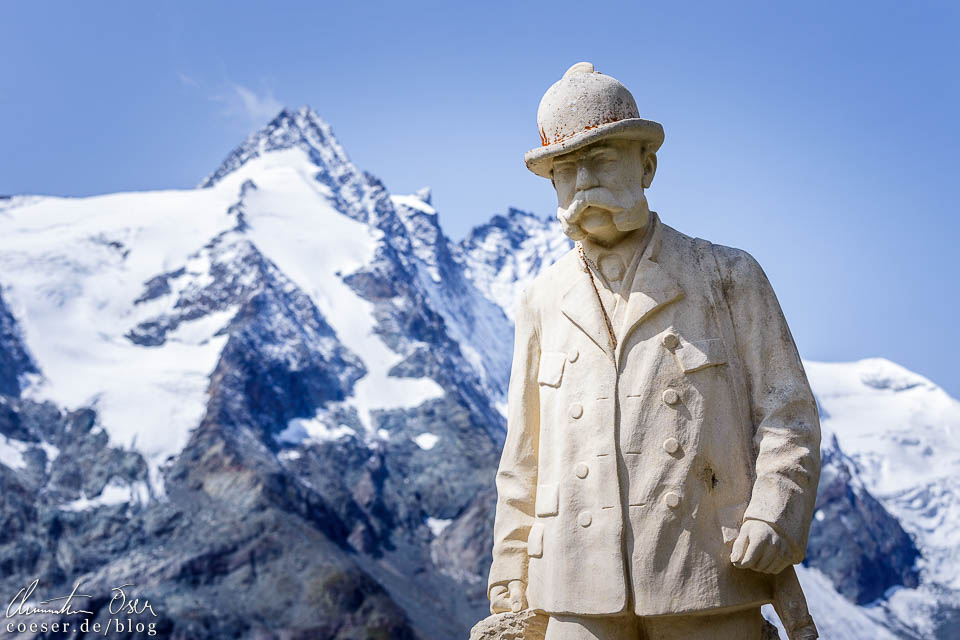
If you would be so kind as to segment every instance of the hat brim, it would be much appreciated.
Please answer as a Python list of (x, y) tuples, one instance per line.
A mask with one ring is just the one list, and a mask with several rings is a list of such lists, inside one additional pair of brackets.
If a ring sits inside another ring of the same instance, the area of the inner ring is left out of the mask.
[(527, 151), (524, 157), (525, 165), (535, 174), (548, 179), (552, 177), (553, 160), (556, 156), (576, 150), (604, 138), (610, 137), (634, 139), (647, 142), (651, 151), (657, 151), (664, 140), (664, 132), (661, 124), (653, 121), (637, 118), (631, 118), (602, 125), (579, 133), (563, 141)]

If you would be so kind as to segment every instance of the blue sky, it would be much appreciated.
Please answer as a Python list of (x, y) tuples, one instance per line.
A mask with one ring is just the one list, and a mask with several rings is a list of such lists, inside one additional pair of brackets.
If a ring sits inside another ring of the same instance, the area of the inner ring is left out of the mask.
[(512, 205), (546, 215), (556, 210), (551, 186), (523, 167), (522, 152), (539, 143), (534, 115), (542, 93), (573, 62), (588, 60), (632, 89), (643, 116), (662, 122), (667, 132), (649, 202), (665, 222), (689, 234), (746, 249), (759, 258), (778, 294), (803, 357), (824, 361), (883, 356), (918, 371), (960, 397), (957, 236), (960, 45), (960, 14), (955, 3), (888, 2), (724, 3), (467, 3), (10, 2), (0, 4), (0, 141), (0, 192), (74, 195), (193, 186), (217, 166), (228, 151), (285, 105), (310, 104), (331, 124), (355, 162), (400, 194), (430, 184), (447, 234), (458, 240), (469, 228)]

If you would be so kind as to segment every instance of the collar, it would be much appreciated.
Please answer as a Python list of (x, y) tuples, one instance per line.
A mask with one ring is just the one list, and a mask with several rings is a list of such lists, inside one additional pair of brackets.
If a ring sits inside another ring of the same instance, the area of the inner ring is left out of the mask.
[(670, 266), (660, 264), (660, 250), (667, 227), (661, 224), (655, 212), (651, 212), (651, 217), (646, 233), (643, 250), (635, 255), (636, 268), (629, 281), (630, 293), (616, 349), (612, 350), (603, 316), (603, 312), (588, 274), (583, 269), (579, 258), (574, 251), (569, 265), (576, 265), (576, 272), (571, 272), (570, 283), (561, 298), (560, 307), (562, 313), (582, 331), (619, 366), (623, 346), (632, 331), (660, 308), (683, 297), (684, 293)]

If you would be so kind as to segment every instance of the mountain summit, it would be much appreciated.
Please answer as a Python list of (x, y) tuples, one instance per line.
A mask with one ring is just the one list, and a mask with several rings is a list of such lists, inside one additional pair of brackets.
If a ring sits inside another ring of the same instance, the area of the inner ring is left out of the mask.
[(331, 128), (314, 110), (307, 106), (303, 106), (296, 110), (284, 109), (262, 129), (250, 135), (247, 140), (231, 152), (220, 166), (199, 185), (200, 188), (208, 188), (219, 182), (223, 177), (236, 170), (253, 158), (261, 157), (267, 153), (297, 148), (305, 152), (317, 166), (334, 172), (330, 175), (337, 175), (343, 172), (335, 170), (349, 166), (350, 162), (343, 148), (334, 136)]

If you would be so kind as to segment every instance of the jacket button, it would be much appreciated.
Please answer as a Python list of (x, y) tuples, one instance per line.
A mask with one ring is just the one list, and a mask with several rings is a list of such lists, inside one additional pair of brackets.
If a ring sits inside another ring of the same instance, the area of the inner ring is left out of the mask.
[(579, 355), (578, 349), (574, 348), (568, 352), (567, 357), (569, 362), (574, 362), (578, 359)]
[(582, 479), (588, 476), (589, 470), (588, 466), (584, 463), (578, 463), (575, 468), (575, 472), (577, 477)]
[(679, 400), (679, 395), (676, 390), (671, 388), (672, 389), (667, 389), (663, 392), (662, 397), (663, 402), (669, 405), (675, 405)]
[(676, 334), (672, 333), (668, 333), (663, 336), (662, 341), (663, 346), (670, 350), (675, 349), (679, 344), (679, 340)]
[(665, 504), (670, 508), (675, 508), (679, 505), (680, 501), (680, 497), (676, 493), (672, 492), (665, 493), (664, 500)]
[(666, 439), (663, 443), (663, 448), (667, 453), (672, 454), (678, 450), (679, 446), (678, 439), (671, 437)]
[(578, 524), (582, 527), (589, 527), (592, 522), (592, 514), (588, 511), (583, 511), (578, 514), (577, 520)]
[(570, 405), (569, 412), (570, 417), (574, 419), (578, 419), (582, 416), (583, 412), (583, 406), (579, 403), (574, 403)]

